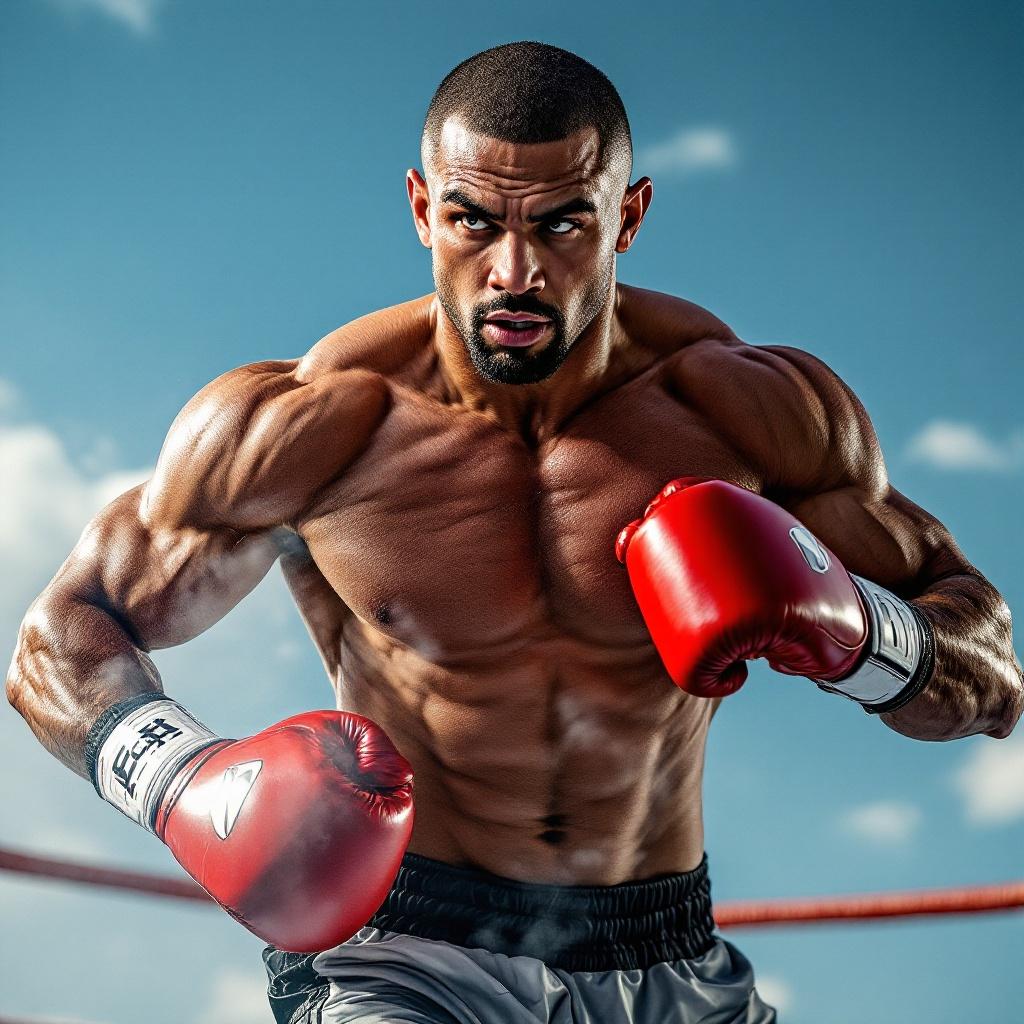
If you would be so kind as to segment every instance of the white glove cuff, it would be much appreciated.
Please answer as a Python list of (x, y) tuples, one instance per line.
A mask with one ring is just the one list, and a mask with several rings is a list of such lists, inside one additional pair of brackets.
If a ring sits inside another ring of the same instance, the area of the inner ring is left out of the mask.
[(844, 696), (861, 704), (867, 712), (875, 714), (897, 710), (920, 692), (929, 681), (933, 663), (934, 641), (929, 621), (912, 606), (877, 584), (851, 574), (860, 595), (867, 616), (869, 633), (865, 654), (857, 668), (843, 679), (830, 681), (814, 680), (821, 689)]
[(152, 831), (160, 801), (168, 785), (188, 760), (205, 747), (218, 741), (218, 737), (174, 701), (159, 694), (144, 694), (116, 704), (101, 715), (90, 731), (86, 746), (86, 758), (96, 789), (102, 797), (135, 822)]

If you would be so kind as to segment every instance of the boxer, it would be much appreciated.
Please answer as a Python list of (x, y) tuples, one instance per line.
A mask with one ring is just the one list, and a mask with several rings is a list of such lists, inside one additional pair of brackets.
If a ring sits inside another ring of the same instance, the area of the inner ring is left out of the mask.
[[(407, 172), (407, 191), (418, 239), (432, 252), (435, 292), (343, 325), (299, 358), (261, 361), (224, 374), (188, 403), (171, 427), (152, 478), (105, 507), (25, 618), (6, 689), (44, 746), (124, 812), (157, 834), (228, 910), (265, 939), (272, 1009), (280, 1022), (774, 1021), (742, 952), (714, 933), (700, 799), (705, 742), (716, 707), (743, 683), (746, 660), (763, 656), (779, 671), (808, 678), (807, 701), (838, 695), (895, 731), (919, 740), (1008, 735), (1022, 712), (1022, 686), (1006, 605), (937, 520), (890, 485), (870, 419), (850, 389), (816, 357), (792, 347), (746, 345), (718, 317), (688, 301), (617, 282), (616, 258), (631, 248), (653, 198), (649, 177), (632, 182), (629, 123), (617, 92), (602, 72), (566, 50), (527, 41), (483, 51), (453, 69), (434, 94), (422, 132), (422, 169)], [(338, 712), (312, 712), (235, 743), (216, 736), (164, 691), (149, 652), (192, 639), (228, 612), (278, 561), (334, 686)], [(373, 230), (372, 211), (356, 209), (352, 230)]]

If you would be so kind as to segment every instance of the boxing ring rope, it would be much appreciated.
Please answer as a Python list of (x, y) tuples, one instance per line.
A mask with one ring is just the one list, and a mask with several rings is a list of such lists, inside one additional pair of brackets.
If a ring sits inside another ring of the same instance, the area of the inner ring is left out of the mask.
[(0, 870), (40, 877), (71, 881), (81, 884), (105, 887), (175, 898), (211, 902), (210, 897), (198, 884), (187, 878), (178, 878), (101, 867), (18, 852), (7, 848), (0, 848)]
[[(722, 928), (847, 922), (853, 920), (876, 920), (934, 915), (953, 915), (1018, 910), (1024, 907), (1024, 880), (985, 885), (910, 891), (752, 901), (727, 901), (714, 906), (715, 925)], [(206, 892), (191, 880), (88, 865), (0, 848), (0, 870), (179, 899), (212, 902)]]

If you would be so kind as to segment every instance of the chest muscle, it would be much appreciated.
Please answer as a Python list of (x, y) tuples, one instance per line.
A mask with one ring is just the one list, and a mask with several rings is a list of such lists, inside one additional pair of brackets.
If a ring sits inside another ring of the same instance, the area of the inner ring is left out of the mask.
[(398, 390), (392, 410), (363, 455), (328, 492), (301, 530), (321, 571), (349, 608), (359, 617), (433, 661), (480, 656), (560, 634), (615, 647), (645, 642), (646, 632), (629, 589), (627, 574), (613, 554), (617, 530), (639, 515), (662, 484), (679, 475), (708, 475), (751, 485), (749, 472), (700, 417), (654, 385), (609, 393), (577, 415), (555, 439), (535, 450), (484, 416)]

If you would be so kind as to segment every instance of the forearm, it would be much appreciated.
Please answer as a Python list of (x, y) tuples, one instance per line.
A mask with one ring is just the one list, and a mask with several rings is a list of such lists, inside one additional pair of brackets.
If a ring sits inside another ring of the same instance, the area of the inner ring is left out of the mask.
[(114, 703), (142, 692), (163, 690), (154, 662), (133, 641), (126, 629), (110, 612), (75, 595), (47, 591), (33, 604), (23, 621), (6, 682), (8, 700), (22, 716), (45, 748), (75, 773), (88, 778), (83, 752), (86, 734), (101, 712)]
[(935, 661), (930, 681), (920, 694), (899, 710), (879, 716), (885, 724), (897, 732), (920, 740), (948, 740), (981, 733), (1002, 739), (1008, 736), (1021, 716), (1024, 700), (1021, 667), (1013, 651), (1010, 611), (998, 592), (981, 575), (964, 573), (942, 579), (911, 602), (930, 622), (935, 640)]

